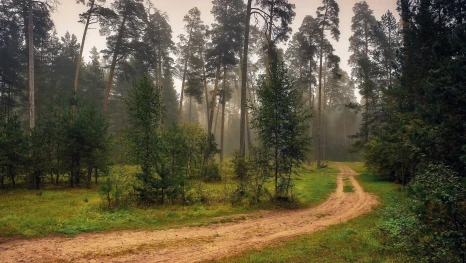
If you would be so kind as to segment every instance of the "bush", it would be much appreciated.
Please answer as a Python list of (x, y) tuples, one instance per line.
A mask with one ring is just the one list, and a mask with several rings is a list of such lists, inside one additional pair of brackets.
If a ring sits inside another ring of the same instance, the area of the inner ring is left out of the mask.
[(465, 262), (466, 254), (466, 202), (465, 181), (448, 168), (441, 164), (431, 164), (419, 172), (415, 179), (408, 187), (409, 192), (412, 198), (408, 204), (400, 204), (396, 207), (389, 210), (382, 228), (388, 235), (389, 241), (397, 250), (409, 252), (414, 262), (434, 262), (438, 263)]
[(221, 181), (222, 177), (221, 178), (220, 170), (218, 164), (214, 161), (207, 163), (203, 168), (203, 180), (206, 182), (217, 182)]

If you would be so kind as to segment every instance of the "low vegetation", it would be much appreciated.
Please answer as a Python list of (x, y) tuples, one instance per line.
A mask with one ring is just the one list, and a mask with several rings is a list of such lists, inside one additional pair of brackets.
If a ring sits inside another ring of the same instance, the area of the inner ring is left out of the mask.
[[(229, 195), (236, 186), (236, 182), (228, 168), (224, 173), (229, 174), (224, 180), (214, 183), (197, 182), (192, 185), (189, 193), (193, 195), (195, 202), (188, 206), (168, 204), (162, 206), (142, 207), (126, 206), (121, 202), (120, 207), (110, 208), (106, 204), (106, 196), (99, 196), (96, 187), (89, 189), (73, 189), (51, 186), (41, 191), (29, 190), (5, 190), (0, 193), (0, 237), (34, 237), (55, 234), (72, 235), (85, 232), (104, 231), (128, 229), (157, 229), (243, 220), (249, 214), (261, 209), (285, 209), (271, 202), (265, 202), (254, 205), (232, 205), (229, 201)], [(336, 187), (335, 178), (337, 169), (332, 167), (319, 171), (304, 169), (299, 172), (299, 177), (296, 181), (296, 192), (303, 193), (296, 196), (301, 206), (312, 206), (323, 202)], [(136, 166), (114, 166), (111, 171), (109, 176), (116, 177), (137, 172)], [(270, 184), (265, 188), (274, 186)]]

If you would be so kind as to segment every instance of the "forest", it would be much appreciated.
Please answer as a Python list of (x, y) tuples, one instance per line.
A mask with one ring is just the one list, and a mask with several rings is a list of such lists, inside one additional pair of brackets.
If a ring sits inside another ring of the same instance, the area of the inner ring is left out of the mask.
[[(182, 247), (184, 242), (209, 242), (199, 228), (183, 241), (186, 230), (176, 230), (181, 237), (148, 244), (148, 240), (126, 251), (98, 252), (92, 250), (56, 257), (28, 258), (35, 262), (99, 258), (103, 261), (124, 260), (136, 250), (149, 257), (132, 259), (138, 262), (200, 262), (223, 259), (227, 262), (304, 262), (311, 254), (319, 262), (466, 262), (466, 75), (466, 0), (398, 0), (396, 13), (388, 10), (378, 18), (367, 1), (354, 2), (350, 26), (340, 24), (342, 1), (324, 0), (300, 21), (295, 20), (301, 0), (212, 0), (210, 12), (215, 22), (209, 25), (198, 7), (193, 6), (183, 18), (183, 33), (175, 37), (172, 30), (173, 20), (151, 0), (74, 0), (72, 6), (85, 7), (86, 11), (72, 18), (82, 24), (82, 36), (69, 33), (59, 36), (51, 15), (65, 4), (57, 0), (1, 0), (0, 10), (0, 259), (4, 256), (7, 263), (24, 259), (13, 254), (16, 243), (35, 237), (101, 232), (108, 235), (124, 230), (145, 230), (157, 240), (157, 232), (189, 226), (211, 224), (216, 226), (215, 238), (227, 252), (214, 251), (202, 244), (191, 251), (170, 252), (156, 260), (154, 247)], [(268, 234), (256, 234), (257, 243), (241, 243), (226, 234), (230, 222), (248, 233), (259, 224), (271, 225)], [(350, 27), (348, 73), (336, 49), (343, 26)], [(92, 28), (106, 39), (106, 48), (85, 53), (92, 41), (88, 36)], [(301, 228), (300, 213), (310, 214), (328, 229)], [(290, 242), (258, 251), (250, 249), (277, 244), (282, 238)], [(329, 242), (340, 251), (330, 257)], [(278, 228), (283, 229), (274, 238), (269, 232)], [(293, 33), (292, 24), (299, 24), (299, 29)], [(290, 228), (274, 224), (280, 220)], [(350, 243), (359, 244), (358, 248), (348, 248)], [(330, 210), (333, 199), (336, 209)]]

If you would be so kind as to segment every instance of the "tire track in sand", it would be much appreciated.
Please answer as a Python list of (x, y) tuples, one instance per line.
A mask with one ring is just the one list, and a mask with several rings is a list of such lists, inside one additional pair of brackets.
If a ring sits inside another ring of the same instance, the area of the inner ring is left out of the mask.
[[(161, 262), (201, 262), (217, 259), (228, 256), (253, 248), (259, 248), (276, 242), (321, 230), (329, 226), (341, 223), (370, 212), (372, 208), (377, 202), (377, 198), (365, 192), (354, 176), (355, 172), (348, 167), (340, 164), (336, 191), (323, 203), (316, 207), (294, 211), (272, 212), (258, 212), (256, 218), (234, 223), (227, 223), (196, 227), (188, 227), (155, 231), (122, 231), (106, 233), (96, 233), (82, 234), (72, 238), (52, 237), (37, 239), (8, 241), (0, 244), (0, 261), (7, 263), (12, 262), (146, 262), (150, 263)], [(354, 187), (354, 192), (348, 193), (343, 193), (343, 180), (347, 176)]]

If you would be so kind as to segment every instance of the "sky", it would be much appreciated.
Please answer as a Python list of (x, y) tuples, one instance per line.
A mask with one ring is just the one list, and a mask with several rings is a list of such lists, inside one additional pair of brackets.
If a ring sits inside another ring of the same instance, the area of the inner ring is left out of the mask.
[[(170, 24), (173, 31), (173, 42), (178, 42), (178, 35), (183, 34), (183, 18), (191, 8), (198, 7), (201, 12), (202, 18), (205, 24), (210, 25), (215, 21), (210, 13), (212, 5), (211, 0), (151, 0), (155, 7), (168, 14)], [(78, 23), (78, 15), (86, 10), (86, 6), (76, 4), (76, 0), (60, 0), (61, 3), (52, 15), (59, 36), (63, 35), (68, 31), (77, 36), (80, 43), (84, 28), (83, 24)], [(347, 64), (350, 54), (348, 50), (351, 33), (351, 19), (353, 15), (352, 9), (355, 3), (362, 1), (360, 0), (337, 0), (340, 7), (340, 29), (341, 33), (339, 42), (333, 43), (336, 55), (340, 56), (341, 60), (341, 68), (349, 73), (351, 69)], [(322, 4), (322, 0), (289, 0), (289, 2), (295, 4), (296, 17), (292, 25), (293, 33), (298, 31), (302, 21), (306, 15), (310, 15), (315, 16), (317, 8)], [(366, 0), (370, 7), (374, 12), (375, 17), (378, 19), (389, 10), (398, 17), (396, 9), (396, 0)], [(91, 29), (87, 37), (83, 56), (87, 62), (89, 59), (89, 53), (92, 47), (96, 46), (98, 50), (105, 49), (105, 37), (100, 36), (98, 31), (97, 24), (92, 31)], [(107, 0), (108, 6), (114, 0)], [(176, 85), (180, 86), (179, 81), (176, 81)]]

